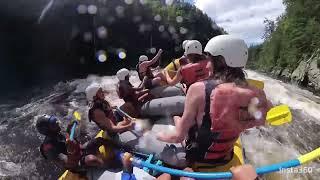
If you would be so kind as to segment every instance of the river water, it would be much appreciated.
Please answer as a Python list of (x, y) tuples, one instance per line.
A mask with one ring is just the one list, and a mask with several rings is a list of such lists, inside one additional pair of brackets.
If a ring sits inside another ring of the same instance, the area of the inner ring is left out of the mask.
[[(103, 87), (110, 92), (107, 98), (113, 105), (121, 105), (122, 101), (118, 99), (115, 89), (115, 84), (118, 82), (114, 76), (108, 76), (100, 77), (91, 75), (84, 79), (77, 79), (67, 82), (61, 82), (50, 88), (38, 88), (23, 100), (16, 100), (0, 102), (0, 179), (55, 179), (62, 173), (62, 169), (51, 163), (46, 162), (41, 156), (38, 148), (43, 138), (41, 135), (36, 132), (35, 126), (36, 118), (40, 115), (45, 113), (56, 115), (62, 122), (64, 128), (70, 120), (72, 112), (77, 109), (82, 115), (82, 120), (80, 128), (81, 135), (84, 141), (94, 136), (98, 129), (93, 124), (88, 122), (87, 117), (88, 108), (86, 102), (84, 91), (87, 86), (93, 82), (97, 82), (102, 83)], [(259, 166), (275, 163), (295, 158), (320, 146), (318, 139), (320, 130), (320, 122), (318, 116), (320, 113), (320, 97), (313, 95), (310, 91), (303, 90), (296, 86), (282, 82), (252, 71), (247, 71), (249, 77), (265, 81), (265, 90), (268, 98), (275, 104), (289, 104), (293, 114), (293, 119), (292, 123), (276, 127), (268, 126), (251, 129), (244, 133), (242, 138), (246, 153), (247, 161), (258, 167)], [(304, 170), (310, 173), (278, 173), (266, 176), (267, 179), (319, 179), (320, 173), (320, 167), (319, 160), (306, 165)], [(130, 81), (135, 85), (139, 84), (138, 78), (134, 72)]]

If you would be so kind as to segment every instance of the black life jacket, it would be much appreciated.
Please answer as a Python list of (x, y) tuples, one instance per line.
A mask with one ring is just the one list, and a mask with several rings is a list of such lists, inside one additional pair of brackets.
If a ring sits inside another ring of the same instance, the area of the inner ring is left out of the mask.
[(120, 98), (121, 98), (126, 102), (136, 103), (137, 101), (135, 96), (135, 92), (133, 89), (133, 91), (126, 94), (125, 94), (123, 89), (129, 87), (133, 88), (133, 86), (130, 82), (126, 80), (123, 80), (119, 82), (118, 86), (118, 90)]
[(63, 154), (67, 154), (66, 142), (66, 138), (61, 134), (59, 134), (56, 138), (52, 138), (48, 136), (46, 137), (44, 141), (41, 145), (40, 147), (40, 151), (42, 155), (45, 159), (48, 159), (47, 155), (46, 157), (46, 152), (48, 152), (54, 150), (57, 156), (58, 155), (61, 153)]
[[(106, 117), (110, 119), (115, 124), (117, 124), (116, 118), (110, 105), (107, 101), (103, 100), (95, 100), (92, 107), (90, 109), (88, 113), (88, 118), (90, 122), (93, 121), (97, 124), (100, 129), (104, 129), (104, 127), (103, 127), (95, 121), (94, 116), (94, 112), (97, 108), (98, 109), (104, 112)], [(114, 136), (117, 134), (115, 133), (108, 132), (108, 133), (110, 136)]]

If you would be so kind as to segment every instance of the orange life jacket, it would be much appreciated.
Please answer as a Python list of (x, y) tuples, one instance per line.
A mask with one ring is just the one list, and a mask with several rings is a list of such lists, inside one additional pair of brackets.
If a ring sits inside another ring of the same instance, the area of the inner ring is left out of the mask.
[[(194, 162), (215, 163), (219, 162), (226, 163), (232, 159), (234, 142), (235, 143), (243, 130), (256, 126), (265, 124), (266, 114), (268, 110), (267, 100), (263, 91), (252, 87), (240, 88), (231, 83), (218, 85), (217, 81), (210, 80), (208, 81), (204, 81), (205, 85), (205, 115), (199, 128), (198, 125), (193, 126), (189, 131), (188, 139), (186, 143), (187, 159)], [(247, 116), (245, 120), (243, 115), (242, 117), (241, 111), (247, 112), (250, 101), (254, 97), (258, 98), (260, 102), (259, 106), (259, 110), (262, 114), (261, 119), (257, 120), (251, 116)]]
[(188, 86), (198, 81), (204, 80), (208, 78), (210, 74), (210, 71), (208, 67), (207, 69), (207, 65), (209, 62), (209, 60), (203, 60), (196, 63), (190, 63), (182, 67), (180, 72), (183, 78), (183, 82)]

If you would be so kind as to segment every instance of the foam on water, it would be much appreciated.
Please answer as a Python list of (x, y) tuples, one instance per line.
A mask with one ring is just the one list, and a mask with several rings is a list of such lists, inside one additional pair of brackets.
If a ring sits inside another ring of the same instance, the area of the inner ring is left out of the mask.
[[(247, 70), (248, 76), (251, 78), (264, 81), (265, 85), (264, 89), (268, 98), (269, 99), (275, 104), (286, 104), (290, 106), (290, 108), (300, 110), (316, 119), (319, 118), (320, 110), (320, 97), (315, 95), (310, 92), (306, 90), (303, 90), (298, 87), (297, 86), (285, 83), (279, 80), (276, 80), (253, 71)], [(319, 123), (319, 121), (316, 122)]]
[[(0, 107), (3, 112), (0, 117), (0, 176), (17, 177), (41, 177), (47, 179), (55, 179), (62, 171), (61, 169), (43, 159), (39, 153), (38, 148), (43, 138), (35, 129), (35, 123), (38, 116), (46, 113), (55, 115), (62, 121), (63, 129), (65, 129), (72, 116), (73, 111), (78, 110), (82, 116), (81, 130), (86, 139), (95, 135), (98, 129), (94, 123), (90, 123), (87, 119), (88, 108), (84, 91), (87, 86), (94, 82), (100, 83), (104, 89), (110, 92), (106, 99), (114, 105), (120, 106), (124, 101), (118, 98), (116, 91), (116, 84), (118, 81), (115, 76), (105, 76), (101, 77), (93, 75), (89, 75), (86, 79), (78, 79), (68, 82), (61, 82), (49, 90), (39, 90), (38, 96), (32, 96), (28, 103), (20, 105), (19, 102), (10, 104), (1, 104)], [(269, 99), (275, 104), (283, 103), (289, 105), (293, 113), (293, 122), (289, 124), (277, 127), (265, 126), (267, 127), (254, 128), (243, 134), (243, 145), (246, 150), (247, 160), (256, 166), (265, 165), (295, 158), (320, 146), (318, 139), (320, 135), (320, 126), (317, 117), (320, 112), (319, 97), (312, 95), (312, 93), (294, 86), (281, 82), (252, 71), (247, 71), (250, 78), (261, 80), (265, 81), (265, 91)], [(305, 174), (277, 174), (277, 178), (272, 177), (268, 179), (317, 179), (320, 175), (319, 163), (315, 162), (307, 165), (314, 168), (313, 173)], [(150, 131), (145, 133), (139, 142), (141, 146), (147, 146), (151, 144), (155, 146), (157, 141), (155, 133)], [(140, 82), (136, 72), (131, 72), (130, 82), (135, 86), (139, 86)], [(171, 126), (168, 131), (175, 131), (174, 126)], [(161, 148), (159, 143), (159, 147), (154, 147), (155, 150)]]

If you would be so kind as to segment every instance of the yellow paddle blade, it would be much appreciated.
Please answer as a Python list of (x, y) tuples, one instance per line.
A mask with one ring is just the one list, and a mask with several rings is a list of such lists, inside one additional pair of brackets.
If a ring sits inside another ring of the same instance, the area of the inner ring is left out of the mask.
[(256, 80), (250, 79), (248, 79), (246, 80), (249, 85), (252, 86), (257, 87), (255, 88), (262, 89), (263, 91), (264, 87), (264, 83), (265, 82)]
[(268, 123), (274, 126), (278, 126), (284, 124), (284, 123), (288, 123), (292, 121), (292, 115), (290, 110), (288, 106), (286, 105), (279, 105), (274, 107), (270, 110), (268, 111), (266, 120), (267, 118)]
[(80, 121), (81, 120), (81, 116), (79, 112), (75, 111), (73, 114), (73, 116), (74, 116), (76, 120)]

